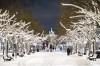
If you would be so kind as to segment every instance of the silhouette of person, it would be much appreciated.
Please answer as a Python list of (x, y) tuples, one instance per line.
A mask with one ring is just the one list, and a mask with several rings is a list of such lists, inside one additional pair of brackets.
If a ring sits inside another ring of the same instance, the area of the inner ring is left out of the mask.
[(67, 48), (67, 55), (70, 55), (70, 48)]
[(53, 49), (52, 44), (50, 44), (50, 48), (49, 46), (50, 52), (52, 52), (52, 47)]

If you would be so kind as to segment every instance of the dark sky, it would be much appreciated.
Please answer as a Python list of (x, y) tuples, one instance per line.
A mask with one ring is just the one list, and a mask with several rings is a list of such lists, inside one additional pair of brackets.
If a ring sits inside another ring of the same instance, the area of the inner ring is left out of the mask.
[(48, 30), (50, 30), (50, 28), (51, 28), (55, 29), (56, 21), (57, 23), (57, 18), (60, 12), (60, 10), (59, 5), (61, 0), (26, 0), (26, 4), (23, 6), (25, 7), (32, 11), (32, 14), (33, 12), (34, 16), (36, 16), (36, 17), (41, 24)]

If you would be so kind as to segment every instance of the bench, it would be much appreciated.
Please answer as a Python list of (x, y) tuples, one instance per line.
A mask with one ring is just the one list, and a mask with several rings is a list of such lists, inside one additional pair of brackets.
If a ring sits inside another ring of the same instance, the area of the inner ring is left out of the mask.
[(22, 53), (19, 53), (19, 57), (23, 57), (24, 56), (24, 52), (20, 52)]
[(23, 57), (24, 55), (25, 54), (20, 54), (19, 57)]
[(89, 57), (89, 61), (90, 60), (96, 61), (97, 55), (98, 54), (94, 54), (94, 55)]
[(90, 54), (87, 56), (87, 60), (88, 59), (94, 55), (92, 54)]
[(78, 56), (83, 56), (83, 54), (79, 52), (78, 51)]
[(49, 52), (49, 49), (47, 47), (46, 52)]
[(27, 55), (30, 55), (31, 53), (32, 52), (28, 52)]
[(11, 61), (13, 58), (9, 56), (7, 57), (8, 56), (3, 56), (4, 61)]

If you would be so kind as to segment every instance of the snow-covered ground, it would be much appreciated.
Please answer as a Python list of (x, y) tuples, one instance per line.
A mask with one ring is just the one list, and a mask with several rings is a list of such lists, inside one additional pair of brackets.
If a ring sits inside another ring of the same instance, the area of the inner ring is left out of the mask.
[(100, 59), (95, 60), (97, 61), (92, 61), (88, 60), (85, 56), (80, 57), (82, 56), (73, 55), (67, 56), (67, 53), (63, 52), (38, 52), (34, 53), (30, 55), (26, 55), (23, 57), (18, 57), (11, 61), (4, 62), (3, 59), (0, 59), (0, 66), (100, 66)]

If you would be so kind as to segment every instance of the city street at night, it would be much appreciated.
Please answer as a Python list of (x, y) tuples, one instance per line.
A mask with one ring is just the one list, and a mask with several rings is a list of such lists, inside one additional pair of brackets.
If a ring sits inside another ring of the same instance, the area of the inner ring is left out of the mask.
[(0, 66), (100, 66), (100, 0), (0, 0)]

